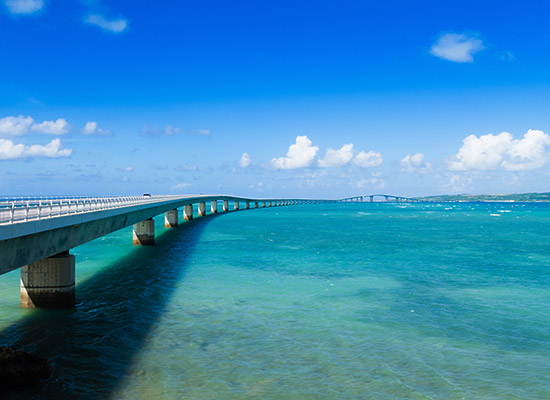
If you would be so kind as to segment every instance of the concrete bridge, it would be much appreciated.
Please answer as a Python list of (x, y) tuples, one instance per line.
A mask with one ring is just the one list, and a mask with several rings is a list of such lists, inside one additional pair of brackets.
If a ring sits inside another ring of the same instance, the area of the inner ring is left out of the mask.
[(413, 198), (406, 197), (393, 195), (385, 194), (371, 194), (363, 196), (363, 198), (369, 198), (369, 202), (374, 202), (376, 197), (380, 197), (384, 198), (384, 201), (389, 202), (391, 201), (396, 202), (417, 202), (417, 200)]
[(0, 275), (21, 267), (21, 307), (72, 307), (75, 300), (75, 257), (69, 253), (72, 248), (133, 224), (133, 245), (153, 245), (155, 241), (154, 222), (152, 218), (164, 213), (166, 228), (177, 228), (181, 207), (184, 221), (194, 219), (194, 203), (200, 217), (207, 214), (206, 204), (210, 203), (210, 214), (218, 213), (220, 204), (223, 212), (229, 212), (231, 203), (233, 210), (286, 206), (303, 204), (333, 203), (337, 200), (287, 199), (256, 199), (222, 195), (200, 195), (196, 196), (148, 196), (126, 197), (88, 197), (0, 199)]
[(389, 202), (418, 202), (418, 200), (412, 198), (387, 194), (371, 194), (363, 196), (357, 196), (344, 198), (339, 200), (341, 202), (363, 202), (367, 197), (370, 202), (374, 202), (376, 197), (380, 197), (384, 199), (384, 201)]

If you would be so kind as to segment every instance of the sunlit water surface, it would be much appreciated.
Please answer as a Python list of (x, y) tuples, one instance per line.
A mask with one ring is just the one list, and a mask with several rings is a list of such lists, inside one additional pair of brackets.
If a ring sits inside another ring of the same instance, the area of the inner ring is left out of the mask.
[(0, 277), (0, 344), (38, 353), (51, 361), (54, 376), (38, 390), (19, 390), (4, 394), (16, 399), (246, 399), (550, 399), (550, 205), (540, 204), (378, 204), (374, 203), (295, 206), (235, 212), (185, 222), (176, 229), (164, 229), (162, 218), (156, 218), (157, 245), (140, 247), (131, 245), (131, 227), (73, 249), (77, 259), (77, 307), (72, 311), (19, 309), (19, 270)]

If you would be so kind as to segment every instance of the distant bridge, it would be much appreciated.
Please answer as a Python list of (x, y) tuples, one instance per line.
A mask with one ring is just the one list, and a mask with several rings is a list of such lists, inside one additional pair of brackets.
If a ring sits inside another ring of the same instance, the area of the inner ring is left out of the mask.
[(414, 198), (393, 195), (387, 194), (369, 194), (369, 195), (349, 197), (338, 200), (341, 202), (362, 202), (367, 201), (366, 198), (370, 202), (374, 202), (376, 197), (383, 198), (387, 202), (418, 202), (420, 201)]
[(242, 204), (246, 209), (308, 204), (333, 203), (338, 200), (302, 199), (281, 199), (274, 198), (256, 199), (222, 195), (201, 195), (197, 196), (148, 196), (126, 197), (77, 197), (0, 199), (0, 275), (21, 267), (21, 307), (69, 307), (75, 304), (75, 257), (69, 253), (70, 249), (133, 224), (133, 244), (138, 245), (153, 245), (155, 240), (155, 234), (153, 217), (165, 213), (165, 227), (174, 228), (178, 226), (178, 208), (183, 208), (183, 220), (193, 220), (195, 207), (199, 216), (207, 216), (206, 203), (210, 202), (210, 214), (218, 213), (218, 204), (222, 203), (222, 209), (225, 213), (230, 210), (230, 201), (234, 210), (239, 210)]

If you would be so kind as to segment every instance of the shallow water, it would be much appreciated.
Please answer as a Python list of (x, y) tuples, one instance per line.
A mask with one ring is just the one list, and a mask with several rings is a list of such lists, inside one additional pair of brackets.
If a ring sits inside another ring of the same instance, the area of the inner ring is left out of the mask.
[(149, 247), (131, 246), (131, 227), (73, 249), (77, 259), (77, 305), (73, 311), (19, 309), (19, 270), (0, 277), (0, 344), (40, 353), (53, 364), (53, 377), (38, 391), (10, 391), (12, 398), (231, 399), (550, 399), (550, 208), (547, 204), (390, 204), (364, 203), (294, 206), (226, 213), (184, 223), (177, 229), (164, 229), (162, 218), (157, 218), (157, 245)]

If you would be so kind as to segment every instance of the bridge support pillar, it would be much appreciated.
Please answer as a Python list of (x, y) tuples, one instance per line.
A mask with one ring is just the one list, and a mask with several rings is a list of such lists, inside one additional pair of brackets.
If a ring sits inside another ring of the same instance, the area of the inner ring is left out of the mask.
[(206, 203), (204, 202), (199, 202), (198, 205), (198, 215), (201, 216), (205, 216), (206, 214)]
[(245, 201), (245, 209), (249, 209), (250, 207), (250, 202), (249, 201)]
[(255, 202), (254, 208), (258, 208), (259, 207), (259, 203), (257, 202)]
[(153, 245), (155, 240), (154, 222), (152, 218), (133, 225), (133, 245)]
[(165, 227), (168, 228), (173, 228), (178, 226), (178, 213), (177, 209), (175, 209), (169, 211), (165, 213)]
[(217, 208), (218, 203), (217, 200), (213, 200), (212, 202), (211, 200), (211, 213), (215, 214), (216, 213), (218, 212), (218, 206)]
[(238, 201), (234, 201), (234, 210), (239, 210), (239, 203)]
[(264, 208), (266, 207), (266, 202), (264, 201), (265, 202), (261, 202), (261, 207)]
[(184, 206), (184, 220), (192, 220), (193, 218), (193, 208), (192, 204), (190, 204)]
[(224, 200), (223, 203), (223, 211), (225, 212), (229, 211), (229, 202), (228, 200)]
[(71, 254), (67, 251), (22, 267), (21, 272), (20, 288), (21, 292), (21, 307), (26, 308), (42, 307), (45, 308), (69, 308), (74, 306), (75, 302), (75, 256)]

